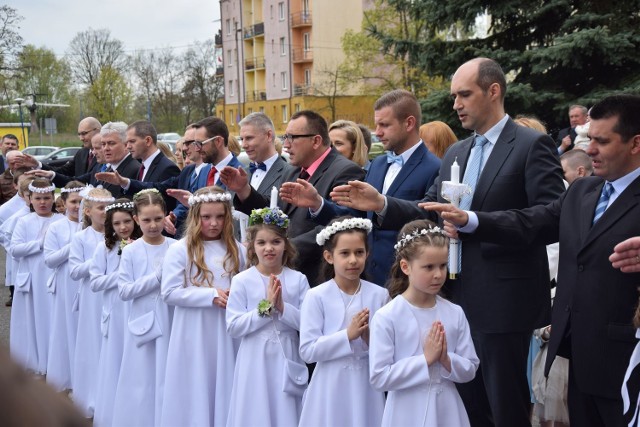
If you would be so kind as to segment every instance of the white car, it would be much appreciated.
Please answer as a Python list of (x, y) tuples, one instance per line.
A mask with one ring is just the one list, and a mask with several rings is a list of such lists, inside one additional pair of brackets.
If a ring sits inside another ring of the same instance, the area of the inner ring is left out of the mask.
[(22, 153), (30, 155), (34, 157), (38, 160), (42, 159), (53, 152), (59, 149), (59, 147), (49, 146), (30, 146), (22, 150)]

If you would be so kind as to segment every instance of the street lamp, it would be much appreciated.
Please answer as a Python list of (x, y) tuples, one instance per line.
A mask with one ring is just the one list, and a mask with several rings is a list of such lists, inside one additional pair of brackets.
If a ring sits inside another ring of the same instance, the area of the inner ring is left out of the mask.
[(14, 101), (18, 104), (20, 120), (21, 129), (23, 140), (25, 147), (27, 147), (27, 141), (25, 136), (23, 119), (23, 115), (22, 111), (21, 106), (25, 99), (21, 98), (15, 98)]

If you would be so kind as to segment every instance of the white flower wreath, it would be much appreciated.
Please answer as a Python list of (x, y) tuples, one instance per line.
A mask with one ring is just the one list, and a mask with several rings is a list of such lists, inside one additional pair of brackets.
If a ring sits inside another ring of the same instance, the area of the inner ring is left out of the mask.
[(316, 235), (316, 241), (318, 245), (323, 246), (326, 241), (330, 239), (332, 235), (338, 232), (356, 228), (364, 230), (368, 233), (370, 233), (372, 229), (372, 223), (369, 219), (359, 218), (349, 218), (329, 225)]
[(122, 203), (116, 203), (108, 205), (105, 208), (105, 212), (107, 212), (112, 209), (120, 208), (125, 209), (133, 209), (134, 205), (133, 202), (126, 202)]
[(49, 193), (54, 192), (56, 188), (54, 184), (49, 185), (51, 186), (43, 187), (36, 187), (31, 183), (29, 183), (28, 188), (31, 192), (40, 193)]
[(116, 199), (113, 197), (98, 197), (90, 196), (89, 193), (92, 189), (97, 188), (104, 188), (101, 186), (95, 187), (92, 185), (88, 185), (82, 189), (79, 194), (84, 200), (92, 201), (98, 203), (113, 203)]
[(394, 246), (394, 250), (398, 251), (407, 244), (415, 238), (429, 234), (440, 234), (446, 237), (444, 231), (438, 226), (427, 229), (414, 230), (411, 234), (404, 234), (400, 240)]
[(188, 200), (189, 207), (199, 203), (218, 202), (228, 202), (232, 200), (231, 194), (227, 192), (222, 193), (208, 193), (197, 195), (191, 195)]
[(60, 190), (61, 193), (65, 193), (80, 192), (86, 188), (86, 186), (82, 186), (80, 187), (62, 188)]

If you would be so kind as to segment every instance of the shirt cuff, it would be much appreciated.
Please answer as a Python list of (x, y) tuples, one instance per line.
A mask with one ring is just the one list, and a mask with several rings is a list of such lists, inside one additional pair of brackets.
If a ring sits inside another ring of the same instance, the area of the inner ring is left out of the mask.
[(379, 226), (381, 226), (383, 222), (388, 208), (388, 204), (386, 195), (383, 195), (384, 202), (384, 206), (383, 207), (380, 211), (376, 211), (374, 212), (377, 216), (377, 222)]
[(314, 218), (318, 216), (324, 206), (325, 202), (324, 198), (322, 198), (321, 206), (316, 210), (315, 211), (310, 208), (309, 207), (309, 212), (312, 218)]
[(127, 178), (127, 184), (123, 186), (121, 186), (122, 189), (126, 191), (128, 191), (130, 187), (131, 180)]
[(467, 213), (468, 217), (468, 221), (466, 225), (462, 227), (457, 227), (457, 230), (463, 233), (471, 233), (475, 232), (478, 227), (479, 223), (478, 217), (477, 216), (475, 212), (471, 211), (464, 211)]

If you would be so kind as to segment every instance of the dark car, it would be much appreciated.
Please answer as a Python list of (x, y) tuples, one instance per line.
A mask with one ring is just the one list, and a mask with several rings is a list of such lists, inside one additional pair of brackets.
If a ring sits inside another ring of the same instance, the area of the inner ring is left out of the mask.
[(51, 167), (58, 167), (63, 165), (70, 160), (72, 160), (77, 152), (82, 148), (80, 147), (63, 147), (65, 148), (60, 148), (53, 152), (49, 154), (41, 160), (42, 164)]

